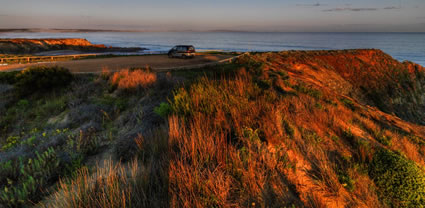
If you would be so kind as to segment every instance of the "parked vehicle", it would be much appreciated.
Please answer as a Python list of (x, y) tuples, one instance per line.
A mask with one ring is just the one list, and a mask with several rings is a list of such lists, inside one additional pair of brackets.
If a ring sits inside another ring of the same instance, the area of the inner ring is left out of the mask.
[(178, 45), (174, 47), (168, 52), (169, 59), (170, 58), (178, 57), (181, 58), (193, 58), (195, 55), (195, 47), (191, 45)]

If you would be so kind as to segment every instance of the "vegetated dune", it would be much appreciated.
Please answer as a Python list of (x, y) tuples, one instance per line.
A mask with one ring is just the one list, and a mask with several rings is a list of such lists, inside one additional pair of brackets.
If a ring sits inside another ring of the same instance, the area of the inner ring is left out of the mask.
[(401, 63), (379, 50), (347, 50), (343, 51), (326, 51), (292, 52), (272, 53), (262, 54), (253, 58), (265, 64), (266, 69), (274, 70), (285, 69), (291, 74), (305, 81), (315, 85), (340, 94), (352, 97), (361, 103), (378, 107), (382, 111), (389, 113), (393, 113), (405, 120), (421, 124), (425, 124), (425, 79), (423, 76), (424, 68), (417, 64), (407, 61)]
[[(27, 206), (37, 202), (48, 207), (235, 207), (425, 207), (425, 138), (423, 90), (425, 80), (425, 68), (410, 62), (400, 63), (379, 50), (344, 50), (340, 51), (294, 51), (274, 53), (252, 53), (241, 56), (232, 63), (189, 70), (155, 74), (147, 68), (111, 73), (106, 70), (100, 75), (71, 75), (62, 68), (29, 69), (25, 71), (0, 74), (1, 94), (4, 98), (0, 107), (0, 202), (6, 206)], [(48, 90), (49, 81), (46, 77), (66, 80), (69, 85), (55, 81)]]
[(0, 39), (0, 54), (28, 54), (47, 51), (64, 50), (71, 50), (89, 52), (133, 52), (143, 50), (142, 48), (136, 48), (138, 47), (130, 48), (111, 47), (107, 47), (104, 45), (97, 45), (90, 43), (88, 40), (84, 39), (64, 38), (66, 39)]

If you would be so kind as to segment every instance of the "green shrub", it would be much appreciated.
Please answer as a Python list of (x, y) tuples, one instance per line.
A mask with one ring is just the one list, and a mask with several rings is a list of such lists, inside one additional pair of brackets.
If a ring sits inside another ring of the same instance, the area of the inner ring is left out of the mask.
[(382, 201), (392, 207), (425, 207), (425, 172), (413, 162), (400, 155), (388, 150), (382, 149), (375, 154), (369, 168), (369, 173), (378, 188), (378, 195)]
[(297, 91), (301, 93), (306, 94), (312, 97), (317, 99), (321, 99), (323, 95), (322, 92), (313, 88), (305, 86), (305, 84), (301, 84), (303, 83), (296, 85), (295, 84), (294, 89)]
[(283, 119), (282, 122), (283, 126), (285, 130), (285, 131), (290, 138), (293, 138), (294, 136), (294, 134), (295, 132), (293, 127), (287, 120)]
[(18, 136), (10, 136), (6, 139), (6, 143), (3, 145), (1, 149), (2, 151), (6, 151), (12, 148), (16, 145), (20, 143), (20, 139), (22, 139)]
[(339, 181), (348, 191), (353, 192), (355, 188), (355, 181), (345, 172), (339, 171), (338, 175), (338, 179)]
[(189, 115), (192, 113), (191, 106), (191, 99), (188, 92), (183, 88), (181, 88), (174, 92), (174, 97), (172, 105), (173, 112), (178, 114), (181, 115)]
[(380, 137), (376, 137), (377, 141), (384, 145), (388, 146), (392, 146), (392, 138), (388, 136), (382, 135)]
[(60, 162), (53, 147), (49, 149), (41, 154), (37, 153), (34, 159), (28, 159), (25, 163), (21, 157), (18, 161), (11, 162), (11, 161), (1, 164), (0, 169), (0, 182), (3, 182), (0, 186), (0, 204), (10, 207), (21, 207), (39, 201), (45, 192), (44, 190), (49, 184), (52, 178), (57, 176), (59, 169)]
[(353, 102), (351, 100), (344, 98), (343, 97), (340, 101), (347, 107), (352, 110), (354, 111), (355, 110), (355, 106)]
[(165, 118), (172, 113), (172, 109), (170, 105), (168, 103), (162, 102), (160, 105), (154, 108), (154, 112), (160, 116), (164, 118)]
[(262, 89), (266, 90), (270, 88), (271, 86), (272, 85), (270, 80), (259, 80), (256, 82), (258, 86)]
[(20, 94), (27, 95), (37, 91), (45, 91), (62, 87), (66, 86), (72, 81), (73, 77), (71, 73), (67, 69), (57, 66), (53, 67), (41, 66), (33, 66), (35, 67), (30, 67), (22, 71), (16, 75), (16, 81), (14, 84)]
[(0, 72), (0, 83), (13, 84), (16, 82), (16, 77), (19, 73), (18, 71), (15, 71), (11, 72)]

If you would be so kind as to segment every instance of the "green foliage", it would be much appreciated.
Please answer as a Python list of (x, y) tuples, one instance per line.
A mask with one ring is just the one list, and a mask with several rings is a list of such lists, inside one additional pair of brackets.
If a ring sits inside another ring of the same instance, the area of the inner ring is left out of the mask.
[(26, 109), (29, 105), (29, 101), (25, 99), (21, 99), (23, 100), (19, 100), (17, 104), (17, 107), (21, 109)]
[(262, 133), (260, 129), (255, 129), (255, 130), (251, 128), (247, 127), (244, 127), (242, 131), (243, 137), (248, 138), (246, 139), (250, 139), (248, 140), (252, 142), (257, 142), (261, 141), (261, 137), (260, 139), (261, 133)]
[(243, 55), (245, 56), (242, 56), (237, 59), (237, 63), (246, 68), (248, 71), (249, 72), (256, 76), (260, 76), (263, 72), (264, 64), (263, 62), (259, 62), (255, 60), (251, 57), (247, 55)]
[(91, 155), (95, 154), (99, 150), (100, 144), (101, 141), (99, 136), (97, 135), (96, 135), (95, 131), (90, 129), (86, 132), (82, 132), (81, 130), (79, 135), (71, 135), (68, 137), (67, 144), (67, 151), (73, 151), (69, 153), (71, 154), (75, 153), (79, 154), (86, 155)]
[(425, 175), (422, 169), (412, 161), (411, 161), (400, 155), (386, 149), (382, 149), (375, 154), (372, 162), (369, 167), (369, 173), (378, 188), (378, 196), (386, 203), (392, 207), (425, 207)]
[(408, 138), (409, 140), (419, 145), (425, 145), (425, 139), (417, 136), (415, 135), (409, 135)]
[(355, 137), (352, 132), (351, 129), (347, 129), (343, 131), (343, 134), (344, 138), (345, 138), (350, 141), (354, 141), (355, 139)]
[(374, 136), (376, 140), (382, 144), (387, 146), (391, 146), (392, 144), (392, 138), (388, 136), (383, 135), (383, 131), (374, 131)]
[(234, 72), (241, 67), (241, 65), (233, 63), (225, 63), (227, 64), (222, 64), (214, 66), (207, 66), (196, 69), (188, 69), (176, 70), (171, 72), (173, 76), (181, 76), (191, 81), (193, 81), (200, 77), (218, 77), (225, 76), (234, 75)]
[(281, 77), (284, 81), (285, 80), (289, 79), (289, 76), (287, 72), (283, 70), (277, 72)]
[(181, 115), (190, 115), (191, 113), (191, 97), (190, 99), (188, 92), (183, 88), (181, 88), (174, 92), (174, 96), (172, 106), (173, 113), (174, 112)]
[(102, 105), (105, 105), (113, 107), (115, 111), (120, 112), (124, 111), (127, 108), (128, 104), (128, 100), (124, 98), (109, 96), (111, 95), (105, 95), (105, 96), (98, 98), (95, 99), (95, 103)]
[(338, 142), (340, 139), (338, 136), (334, 135), (330, 138), (335, 142)]
[(14, 84), (20, 94), (24, 95), (28, 95), (38, 91), (42, 91), (42, 92), (67, 86), (73, 79), (73, 75), (67, 69), (57, 66), (53, 67), (41, 66), (33, 66), (35, 67), (30, 67), (22, 71), (16, 75), (16, 81)]
[(344, 98), (343, 97), (340, 101), (347, 107), (352, 110), (354, 111), (356, 108), (354, 104), (351, 100)]
[(15, 71), (11, 72), (0, 72), (0, 83), (13, 84), (15, 83), (17, 79), (16, 80), (16, 76), (20, 73), (18, 71)]
[(341, 184), (349, 191), (351, 192), (354, 191), (355, 187), (355, 181), (345, 172), (340, 171), (338, 174), (338, 179)]
[(259, 80), (256, 82), (258, 86), (262, 89), (265, 89), (266, 90), (270, 88), (271, 86), (272, 85), (270, 80), (266, 80), (260, 79), (262, 80)]
[(45, 117), (49, 115), (55, 115), (62, 112), (66, 108), (66, 104), (67, 100), (68, 100), (66, 96), (61, 96), (59, 97), (58, 97), (50, 99), (43, 99), (38, 101), (37, 103), (37, 107), (35, 110), (35, 115), (38, 116)]
[(318, 136), (316, 132), (310, 130), (304, 129), (302, 129), (302, 135), (303, 139), (307, 140), (309, 142), (314, 142), (312, 143), (317, 144), (323, 142), (323, 137), (322, 139), (319, 135)]
[(293, 138), (294, 136), (294, 132), (295, 132), (293, 127), (287, 120), (283, 119), (282, 122), (284, 128), (286, 133), (287, 133), (287, 136), (288, 134), (290, 138)]
[(0, 203), (9, 207), (21, 207), (25, 205), (28, 205), (41, 199), (44, 189), (50, 182), (51, 178), (57, 177), (57, 172), (61, 169), (59, 168), (60, 162), (53, 147), (49, 149), (41, 154), (40, 155), (37, 151), (35, 159), (28, 159), (25, 163), (21, 157), (18, 161), (9, 161), (0, 165), (0, 182), (2, 182), (0, 186)]
[(6, 139), (6, 143), (2, 146), (1, 150), (4, 151), (6, 151), (12, 148), (16, 145), (20, 143), (20, 137), (18, 136), (10, 136)]
[(312, 97), (317, 99), (321, 99), (323, 95), (322, 92), (313, 88), (305, 86), (305, 84), (301, 84), (303, 83), (296, 85), (293, 88), (297, 91), (301, 93), (306, 94)]
[(154, 112), (160, 116), (164, 118), (165, 118), (172, 113), (172, 109), (170, 105), (168, 103), (162, 102), (160, 105), (154, 108)]

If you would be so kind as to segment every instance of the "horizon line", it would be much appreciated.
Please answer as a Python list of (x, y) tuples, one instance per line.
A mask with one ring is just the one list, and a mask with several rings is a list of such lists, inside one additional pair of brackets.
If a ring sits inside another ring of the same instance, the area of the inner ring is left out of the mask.
[(239, 33), (425, 33), (425, 32), (411, 31), (288, 31), (256, 30), (236, 30), (222, 29), (200, 30), (190, 30), (192, 29), (176, 30), (171, 29), (169, 30), (159, 30), (161, 29), (156, 30), (140, 29), (136, 30), (132, 29), (99, 29), (77, 28), (0, 28), (0, 33), (15, 32), (48, 32), (66, 33), (75, 32), (94, 32), (92, 33), (99, 32), (227, 32), (232, 33), (230, 32)]

